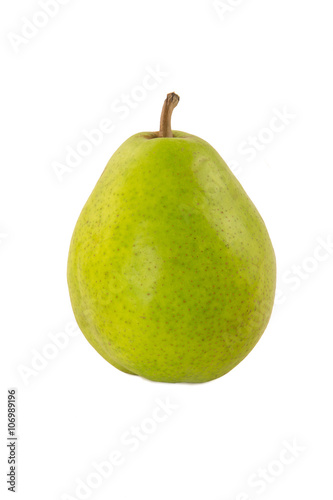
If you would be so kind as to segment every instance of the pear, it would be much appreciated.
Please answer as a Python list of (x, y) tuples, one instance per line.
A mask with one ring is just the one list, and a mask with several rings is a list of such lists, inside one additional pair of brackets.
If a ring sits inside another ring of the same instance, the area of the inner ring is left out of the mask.
[(240, 184), (216, 150), (203, 140), (187, 133), (171, 130), (171, 114), (180, 99), (175, 93), (170, 93), (164, 102), (159, 132), (144, 132), (136, 134), (123, 143), (110, 159), (79, 217), (71, 241), (68, 260), (68, 284), (72, 306), (78, 325), (89, 342), (103, 358), (120, 370), (155, 381), (201, 383), (221, 377), (243, 360), (259, 340), (267, 325), (272, 311), (276, 281), (276, 265), (273, 247), (263, 220)]

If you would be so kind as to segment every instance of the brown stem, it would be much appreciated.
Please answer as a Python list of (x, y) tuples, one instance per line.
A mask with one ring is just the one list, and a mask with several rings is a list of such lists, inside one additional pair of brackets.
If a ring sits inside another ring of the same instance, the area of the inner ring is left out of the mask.
[(174, 109), (177, 105), (180, 99), (178, 95), (173, 92), (168, 94), (166, 100), (165, 98), (164, 104), (162, 110), (160, 122), (160, 129), (158, 137), (173, 137), (171, 126), (171, 119), (172, 113)]

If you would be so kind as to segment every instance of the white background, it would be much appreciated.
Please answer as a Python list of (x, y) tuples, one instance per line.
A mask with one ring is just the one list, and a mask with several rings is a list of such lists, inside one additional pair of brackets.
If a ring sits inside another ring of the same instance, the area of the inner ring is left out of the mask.
[[(1, 159), (0, 230), (1, 288), (1, 498), (12, 498), (6, 490), (7, 457), (6, 442), (6, 390), (14, 386), (18, 392), (18, 482), (16, 498), (40, 500), (83, 498), (129, 500), (134, 499), (286, 500), (332, 498), (332, 300), (333, 296), (332, 147), (333, 83), (332, 60), (332, 3), (328, 0), (226, 0), (217, 7), (212, 0), (127, 1), (123, 2), (65, 0), (51, 19), (36, 1), (1, 2)], [(263, 216), (273, 241), (278, 263), (278, 294), (271, 321), (259, 344), (243, 362), (223, 378), (201, 385), (155, 383), (119, 372), (98, 355), (80, 332), (68, 333), (74, 322), (66, 282), (66, 262), (71, 235), (79, 213), (111, 155), (123, 141), (136, 132), (157, 130), (161, 107), (167, 92), (176, 91), (181, 99), (173, 117), (173, 128), (198, 135), (212, 144), (230, 165)], [(65, 164), (68, 148), (77, 148), (86, 131), (95, 130), (105, 118), (113, 122), (113, 130), (73, 168), (57, 176), (54, 162)], [(93, 464), (104, 462), (117, 449), (122, 455), (122, 461), (107, 478), (99, 479)], [(160, 400), (174, 405), (162, 423), (151, 421)], [(142, 441), (126, 445), (123, 440), (142, 425)], [(80, 481), (93, 485), (92, 491), (75, 490)], [(246, 143), (258, 140), (251, 154)], [(55, 348), (55, 338), (62, 339), (63, 348)], [(154, 71), (161, 75), (154, 80), (146, 75)], [(276, 114), (284, 114), (284, 121), (272, 120)], [(130, 99), (120, 113), (119, 102)], [(28, 21), (45, 26), (32, 29)]]

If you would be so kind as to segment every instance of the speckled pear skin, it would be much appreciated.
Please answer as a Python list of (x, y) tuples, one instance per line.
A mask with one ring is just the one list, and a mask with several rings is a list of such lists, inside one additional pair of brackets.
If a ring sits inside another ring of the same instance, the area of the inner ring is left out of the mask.
[(275, 294), (276, 268), (274, 251), (264, 223), (255, 207), (221, 157), (208, 143), (197, 137), (173, 130), (173, 138), (157, 138), (155, 133), (139, 133), (129, 138), (112, 156), (83, 209), (77, 222), (71, 242), (68, 261), (68, 280), (71, 302), (78, 325), (92, 346), (109, 362), (120, 370), (138, 375), (154, 381), (199, 383), (218, 378), (230, 371), (252, 350), (264, 331), (270, 318)]

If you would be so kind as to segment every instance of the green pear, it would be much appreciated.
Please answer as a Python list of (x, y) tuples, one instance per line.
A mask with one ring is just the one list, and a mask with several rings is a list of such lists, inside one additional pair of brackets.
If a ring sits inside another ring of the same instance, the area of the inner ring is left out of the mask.
[(274, 251), (264, 222), (242, 187), (218, 153), (206, 141), (187, 133), (171, 130), (171, 115), (180, 98), (174, 93), (167, 95), (162, 111), (160, 131), (137, 133), (123, 143), (110, 159), (79, 217), (71, 240), (68, 262), (68, 283), (72, 306), (78, 325), (91, 345), (110, 363), (120, 370), (156, 381), (199, 383), (218, 378), (231, 370), (252, 350), (267, 326), (273, 306), (276, 280), (276, 265)]

